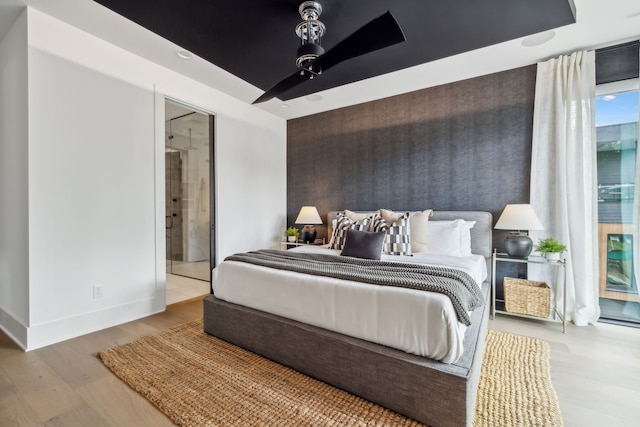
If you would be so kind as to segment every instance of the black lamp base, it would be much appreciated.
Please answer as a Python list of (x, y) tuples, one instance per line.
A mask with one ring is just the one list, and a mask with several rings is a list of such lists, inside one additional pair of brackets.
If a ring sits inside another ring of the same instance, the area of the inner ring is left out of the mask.
[(303, 243), (312, 243), (315, 241), (316, 237), (316, 231), (314, 226), (312, 225), (305, 225), (302, 230), (300, 235)]
[(507, 253), (510, 257), (517, 258), (527, 258), (531, 254), (533, 247), (533, 243), (530, 237), (523, 233), (510, 233), (505, 240), (505, 248)]

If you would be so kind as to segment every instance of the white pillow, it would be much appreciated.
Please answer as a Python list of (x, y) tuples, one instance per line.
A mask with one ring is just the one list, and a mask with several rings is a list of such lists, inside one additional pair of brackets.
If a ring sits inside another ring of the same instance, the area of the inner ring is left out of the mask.
[(427, 238), (428, 244), (426, 252), (434, 254), (440, 254), (458, 256), (467, 256), (471, 255), (471, 242), (470, 229), (475, 225), (475, 221), (465, 221), (461, 219), (446, 221), (430, 221), (427, 230)]

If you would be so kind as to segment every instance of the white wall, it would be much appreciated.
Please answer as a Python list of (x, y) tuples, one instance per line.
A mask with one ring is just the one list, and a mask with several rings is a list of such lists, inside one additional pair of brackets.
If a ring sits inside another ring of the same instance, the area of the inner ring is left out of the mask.
[[(286, 122), (210, 88), (149, 62), (35, 10), (28, 8), (28, 80), (29, 260), (27, 341), (20, 344), (30, 349), (148, 315), (165, 308), (164, 170), (164, 113), (161, 101), (167, 96), (216, 115), (216, 178), (218, 259), (236, 251), (275, 246), (285, 224), (286, 198)], [(103, 285), (104, 297), (95, 299), (91, 294), (94, 284)]]
[[(275, 129), (268, 129), (247, 125), (238, 119), (228, 117), (217, 121), (217, 139), (228, 143), (218, 144), (216, 156), (217, 214), (218, 261), (236, 252), (259, 249), (266, 247), (279, 248), (279, 242), (286, 226), (286, 124), (281, 145), (279, 136)], [(272, 215), (276, 206), (285, 208), (279, 215)]]
[(27, 115), (28, 111), (27, 96), (27, 17), (25, 12), (14, 24), (10, 30), (0, 42), (0, 282), (0, 327), (22, 345), (26, 342), (26, 327), (29, 321), (28, 230), (28, 132)]

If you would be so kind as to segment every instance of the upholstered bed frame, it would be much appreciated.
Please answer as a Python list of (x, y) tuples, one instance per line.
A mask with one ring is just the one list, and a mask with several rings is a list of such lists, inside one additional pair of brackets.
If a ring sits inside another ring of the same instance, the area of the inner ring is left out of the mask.
[[(489, 314), (490, 288), (488, 279), (482, 284), (485, 304), (471, 313), (472, 324), (467, 328), (464, 339), (464, 353), (456, 363), (446, 364), (369, 342), (220, 300), (211, 295), (204, 299), (204, 329), (208, 333), (359, 396), (433, 427), (456, 426), (471, 426), (473, 418)], [(472, 252), (484, 256), (490, 269), (492, 216), (485, 212), (436, 211), (431, 220), (463, 219), (477, 222), (471, 230)]]

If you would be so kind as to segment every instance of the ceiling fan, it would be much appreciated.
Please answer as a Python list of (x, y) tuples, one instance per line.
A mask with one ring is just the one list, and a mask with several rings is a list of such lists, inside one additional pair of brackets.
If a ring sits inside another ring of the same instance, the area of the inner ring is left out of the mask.
[(307, 80), (311, 80), (325, 71), (341, 62), (402, 42), (406, 40), (402, 30), (396, 20), (389, 11), (371, 21), (338, 43), (332, 48), (325, 52), (320, 43), (326, 29), (324, 24), (318, 20), (323, 8), (318, 1), (305, 1), (297, 8), (303, 20), (298, 24), (295, 30), (302, 43), (297, 52), (298, 56), (296, 62), (299, 69), (275, 85), (252, 103), (254, 104), (264, 102), (280, 95)]

